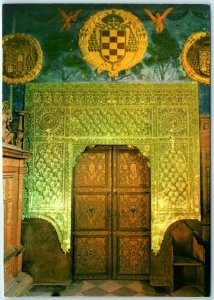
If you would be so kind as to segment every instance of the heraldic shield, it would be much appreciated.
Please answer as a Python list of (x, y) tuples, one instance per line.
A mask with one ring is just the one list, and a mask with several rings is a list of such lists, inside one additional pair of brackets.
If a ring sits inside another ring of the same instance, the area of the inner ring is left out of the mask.
[(112, 63), (118, 62), (124, 58), (126, 51), (126, 30), (118, 29), (102, 29), (104, 30), (100, 30), (101, 44), (101, 54), (104, 59), (109, 62)]

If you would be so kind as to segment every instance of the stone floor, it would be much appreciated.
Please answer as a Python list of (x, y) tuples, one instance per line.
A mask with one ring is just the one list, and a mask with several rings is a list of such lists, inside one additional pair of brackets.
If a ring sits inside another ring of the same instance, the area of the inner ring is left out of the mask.
[(30, 289), (25, 296), (49, 296), (76, 296), (99, 296), (114, 296), (112, 297), (120, 296), (124, 297), (125, 296), (157, 296), (161, 297), (172, 296), (176, 297), (177, 296), (191, 296), (195, 297), (199, 296), (203, 296), (196, 288), (190, 287), (185, 287), (173, 293), (168, 293), (162, 289), (156, 289), (148, 284), (147, 282), (126, 280), (78, 280), (67, 286), (59, 285), (33, 285)]

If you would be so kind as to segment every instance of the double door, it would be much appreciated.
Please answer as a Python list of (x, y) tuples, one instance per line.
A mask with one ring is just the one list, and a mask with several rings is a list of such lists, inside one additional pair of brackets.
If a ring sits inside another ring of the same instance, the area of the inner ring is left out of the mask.
[(119, 146), (96, 146), (95, 148), (85, 151), (79, 158), (74, 171), (73, 243), (73, 277), (76, 279), (99, 279), (103, 278), (124, 279), (147, 279), (149, 275), (150, 259), (150, 170), (147, 164), (146, 158), (134, 147)]

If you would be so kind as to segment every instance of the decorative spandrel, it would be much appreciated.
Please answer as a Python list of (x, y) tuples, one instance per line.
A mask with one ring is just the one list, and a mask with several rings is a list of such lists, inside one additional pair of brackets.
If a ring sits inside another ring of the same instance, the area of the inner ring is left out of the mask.
[(171, 208), (171, 210), (179, 211), (182, 210), (188, 214), (190, 209), (194, 209), (191, 206), (191, 202), (188, 202), (190, 190), (188, 184), (189, 178), (188, 169), (189, 171), (187, 150), (187, 145), (183, 144), (177, 145), (173, 148), (169, 149), (166, 145), (160, 144), (159, 171), (159, 199), (158, 207), (161, 209), (167, 209)]
[(54, 207), (63, 208), (64, 204), (64, 172), (65, 170), (63, 166), (64, 164), (64, 143), (35, 143), (34, 167), (35, 172), (34, 181), (34, 192), (37, 196), (37, 200), (36, 203), (32, 202), (31, 207), (32, 210), (48, 208), (51, 202)]
[[(170, 224), (180, 219), (200, 219), (200, 214), (199, 139), (198, 100), (198, 89), (196, 83), (151, 84), (126, 83), (115, 84), (97, 83), (72, 83), (68, 84), (26, 84), (25, 109), (27, 111), (25, 123), (26, 132), (25, 143), (33, 153), (33, 157), (28, 162), (28, 172), (26, 172), (25, 185), (24, 217), (41, 217), (51, 222), (56, 229), (64, 252), (70, 250), (72, 189), (73, 175), (72, 170), (78, 158), (87, 146), (100, 145), (129, 145), (136, 146), (147, 160), (151, 170), (151, 247), (155, 253), (159, 250), (165, 231)], [(92, 163), (91, 168), (83, 171), (82, 178), (87, 175), (81, 184), (90, 180), (98, 184), (105, 184), (104, 180), (100, 177), (93, 178), (93, 170), (99, 166)], [(140, 171), (137, 163), (129, 164), (130, 180)], [(101, 162), (100, 175), (104, 172)], [(52, 120), (51, 118), (50, 111), (54, 111)], [(43, 110), (43, 114), (35, 113)], [(42, 121), (42, 115), (47, 121)], [(55, 124), (55, 120), (59, 117), (59, 119)], [(124, 177), (123, 182), (128, 181)], [(50, 133), (46, 132), (50, 128)], [(179, 214), (175, 211), (179, 210)]]

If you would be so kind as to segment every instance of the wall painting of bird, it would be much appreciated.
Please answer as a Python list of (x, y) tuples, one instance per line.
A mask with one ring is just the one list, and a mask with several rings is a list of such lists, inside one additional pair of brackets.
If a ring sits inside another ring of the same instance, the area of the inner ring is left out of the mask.
[(59, 8), (57, 8), (58, 11), (62, 19), (62, 26), (60, 32), (62, 32), (64, 30), (68, 31), (70, 29), (71, 25), (71, 23), (76, 22), (78, 18), (78, 17), (83, 10), (84, 9), (80, 9), (73, 11), (69, 11), (71, 12), (67, 13), (61, 9)]
[(161, 15), (158, 11), (155, 15), (155, 17), (152, 13), (152, 12), (147, 9), (144, 9), (144, 11), (152, 20), (152, 24), (156, 22), (155, 29), (158, 34), (162, 32), (164, 28), (164, 21), (169, 13), (173, 10), (173, 7), (170, 8), (166, 9), (164, 13)]

